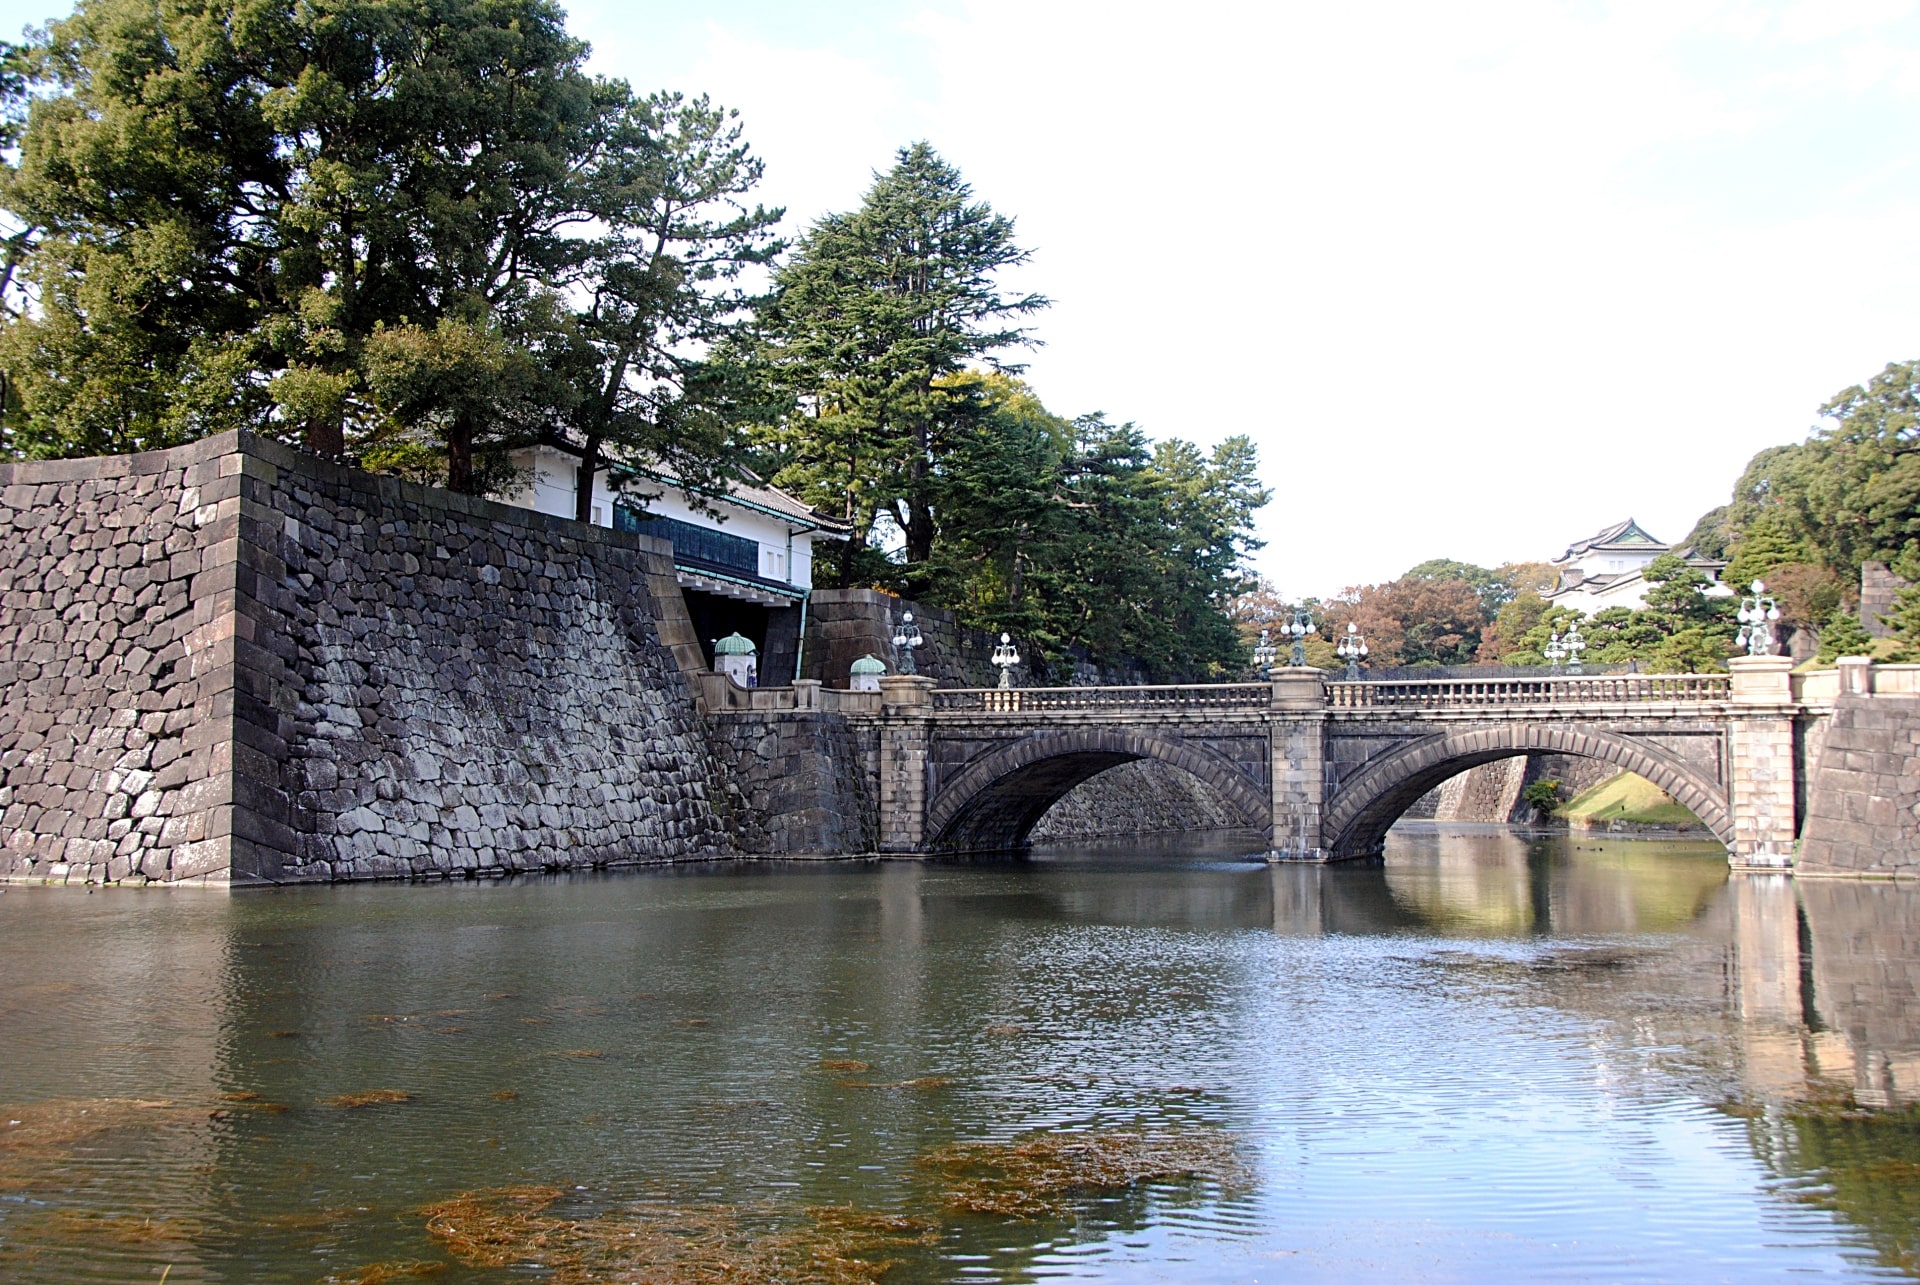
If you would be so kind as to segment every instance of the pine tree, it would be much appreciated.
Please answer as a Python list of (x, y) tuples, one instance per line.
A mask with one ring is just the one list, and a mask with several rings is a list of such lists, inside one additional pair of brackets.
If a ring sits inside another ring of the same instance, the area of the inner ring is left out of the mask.
[(1898, 663), (1920, 663), (1920, 585), (1900, 590), (1896, 595), (1893, 609), (1883, 617), (1883, 621), (1894, 630), (1895, 637), (1899, 640), (1898, 648), (1890, 658)]
[(1819, 630), (1819, 647), (1815, 659), (1820, 663), (1831, 663), (1841, 656), (1872, 656), (1874, 649), (1874, 640), (1855, 616), (1836, 608)]
[(1041, 294), (1004, 295), (994, 279), (1000, 270), (1026, 262), (1029, 255), (1015, 244), (1013, 220), (974, 200), (971, 188), (926, 142), (900, 149), (892, 170), (878, 176), (856, 211), (824, 217), (804, 235), (795, 258), (779, 271), (767, 320), (769, 367), (794, 398), (795, 410), (762, 441), (785, 465), (776, 480), (847, 520), (855, 534), (843, 556), (842, 578), (851, 583), (856, 559), (879, 513), (885, 512), (903, 533), (908, 563), (924, 563), (934, 551), (937, 463), (948, 448), (944, 431), (967, 416), (946, 381), (974, 362), (1014, 373), (1000, 354), (1031, 339), (1016, 322), (1048, 305)]

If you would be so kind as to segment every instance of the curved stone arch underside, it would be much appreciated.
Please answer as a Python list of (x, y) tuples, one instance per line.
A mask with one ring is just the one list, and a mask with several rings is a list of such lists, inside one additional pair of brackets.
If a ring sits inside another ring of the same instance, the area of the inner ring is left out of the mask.
[(992, 851), (1020, 847), (1040, 817), (1074, 787), (1111, 767), (1143, 759), (1154, 759), (1186, 771), (1208, 785), (1243, 818), (1248, 828), (1264, 831), (1270, 827), (1270, 805), (1264, 791), (1222, 755), (1175, 738), (1119, 728), (1091, 727), (1032, 734), (969, 763), (930, 804), (926, 833), (932, 846), (950, 850)]
[(1587, 728), (1534, 724), (1513, 724), (1432, 735), (1370, 761), (1352, 781), (1340, 787), (1328, 806), (1323, 833), (1334, 856), (1359, 856), (1378, 851), (1390, 826), (1420, 797), (1452, 775), (1487, 762), (1526, 753), (1554, 753), (1595, 758), (1647, 778), (1693, 812), (1722, 844), (1732, 845), (1732, 823), (1724, 788), (1689, 764), (1645, 742)]

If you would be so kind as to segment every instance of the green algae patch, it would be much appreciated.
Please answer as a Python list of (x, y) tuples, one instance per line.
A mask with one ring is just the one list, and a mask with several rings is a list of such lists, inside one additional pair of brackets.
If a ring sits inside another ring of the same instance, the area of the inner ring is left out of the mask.
[(554, 1285), (856, 1285), (881, 1279), (903, 1249), (933, 1244), (936, 1234), (928, 1224), (903, 1216), (832, 1207), (796, 1211), (764, 1207), (640, 1203), (573, 1218), (557, 1210), (567, 1192), (552, 1186), (513, 1186), (464, 1193), (422, 1209), (429, 1235), (464, 1266), (480, 1268), (538, 1267)]
[(1031, 1219), (1063, 1216), (1071, 1211), (1075, 1198), (1152, 1182), (1209, 1181), (1234, 1190), (1251, 1185), (1252, 1179), (1230, 1136), (1219, 1130), (1198, 1128), (1144, 1132), (1034, 1133), (1008, 1141), (952, 1144), (923, 1155), (917, 1164), (940, 1189), (941, 1204), (951, 1212)]

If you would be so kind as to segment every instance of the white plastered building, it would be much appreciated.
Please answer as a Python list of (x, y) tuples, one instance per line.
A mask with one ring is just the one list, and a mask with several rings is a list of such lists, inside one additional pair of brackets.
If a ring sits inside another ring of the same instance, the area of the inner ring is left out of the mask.
[[(772, 686), (790, 683), (799, 671), (807, 599), (812, 589), (813, 543), (817, 536), (839, 537), (845, 526), (781, 490), (752, 481), (736, 482), (722, 491), (692, 491), (664, 472), (616, 465), (596, 473), (589, 514), (592, 524), (658, 537), (673, 544), (675, 572), (710, 667), (714, 642), (737, 631), (759, 647), (759, 681)], [(579, 455), (558, 445), (544, 444), (516, 451), (511, 458), (524, 483), (500, 497), (504, 502), (555, 516), (574, 517)]]
[(1651, 586), (1644, 578), (1644, 569), (1663, 554), (1676, 553), (1711, 582), (1703, 592), (1715, 597), (1727, 597), (1732, 591), (1718, 581), (1724, 562), (1696, 556), (1691, 549), (1680, 549), (1658, 540), (1630, 518), (1572, 545), (1549, 563), (1560, 572), (1557, 585), (1542, 596), (1552, 605), (1570, 608), (1591, 615), (1610, 607), (1644, 608), (1646, 593)]

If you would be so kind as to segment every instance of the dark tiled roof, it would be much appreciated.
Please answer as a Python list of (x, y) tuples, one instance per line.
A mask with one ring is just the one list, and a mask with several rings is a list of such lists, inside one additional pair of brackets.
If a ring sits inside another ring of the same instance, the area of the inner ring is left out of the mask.
[(1572, 543), (1556, 562), (1570, 561), (1596, 549), (1624, 549), (1634, 551), (1645, 551), (1650, 548), (1665, 552), (1667, 545), (1642, 529), (1632, 517), (1622, 522), (1611, 525), (1591, 537)]

